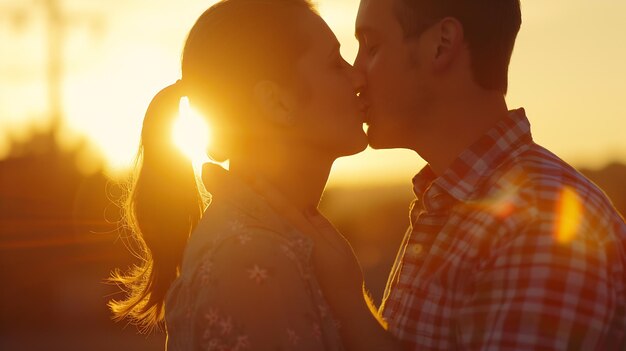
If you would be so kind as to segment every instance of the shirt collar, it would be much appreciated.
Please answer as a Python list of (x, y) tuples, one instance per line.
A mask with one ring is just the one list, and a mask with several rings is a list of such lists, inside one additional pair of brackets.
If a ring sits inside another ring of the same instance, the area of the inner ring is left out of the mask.
[(522, 146), (532, 144), (532, 137), (530, 129), (530, 124), (523, 109), (509, 111), (508, 117), (500, 121), (469, 147), (458, 156), (448, 169), (443, 172), (441, 176), (437, 177), (428, 164), (413, 179), (414, 191), (418, 199), (423, 198), (427, 206), (429, 202), (435, 207), (449, 205), (449, 201), (432, 201), (437, 197), (441, 197), (443, 191), (455, 200), (463, 202), (472, 200), (483, 181), (487, 179), (508, 159), (514, 157), (523, 150)]

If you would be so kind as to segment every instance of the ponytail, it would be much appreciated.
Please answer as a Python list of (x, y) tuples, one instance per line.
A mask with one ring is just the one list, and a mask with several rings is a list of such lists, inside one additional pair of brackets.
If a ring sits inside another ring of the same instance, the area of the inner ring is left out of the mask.
[[(202, 216), (205, 203), (199, 191), (192, 165), (172, 143), (171, 128), (178, 111), (179, 100), (182, 95), (181, 84), (177, 83), (164, 89), (156, 95), (146, 112), (134, 178), (124, 206), (126, 224), (132, 233), (131, 247), (141, 262), (126, 272), (114, 271), (110, 280), (118, 285), (125, 293), (124, 299), (110, 301), (109, 305), (116, 320), (126, 319), (140, 326), (144, 331), (157, 327), (164, 317), (164, 298), (172, 282), (178, 275), (184, 249), (190, 234)], [(181, 66), (185, 84), (185, 92), (196, 107), (208, 107), (204, 113), (214, 119), (211, 124), (225, 144), (215, 147), (225, 155), (235, 152), (239, 140), (229, 133), (248, 126), (244, 116), (253, 115), (241, 98), (249, 95), (256, 82), (268, 79), (289, 82), (293, 78), (297, 61), (311, 44), (293, 12), (297, 8), (315, 11), (309, 0), (222, 0), (204, 12), (191, 30), (185, 45)]]
[(135, 173), (124, 207), (126, 224), (132, 232), (132, 250), (141, 261), (127, 272), (114, 271), (110, 280), (118, 285), (126, 294), (124, 300), (111, 300), (108, 304), (114, 315), (115, 320), (127, 319), (136, 324), (144, 331), (150, 331), (164, 319), (164, 299), (169, 287), (178, 274), (184, 249), (190, 234), (200, 220), (205, 206), (198, 187), (191, 162), (174, 146), (171, 136), (171, 128), (177, 114), (181, 95), (180, 81), (165, 88), (154, 97), (145, 115)]

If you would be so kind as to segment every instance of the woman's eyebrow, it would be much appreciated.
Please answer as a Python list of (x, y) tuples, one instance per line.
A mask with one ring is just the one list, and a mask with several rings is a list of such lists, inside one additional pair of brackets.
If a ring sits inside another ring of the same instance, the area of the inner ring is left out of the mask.
[(341, 46), (339, 42), (337, 41), (335, 41), (332, 45), (332, 47), (330, 51), (329, 52), (329, 56), (333, 56), (338, 52), (340, 51), (340, 46)]

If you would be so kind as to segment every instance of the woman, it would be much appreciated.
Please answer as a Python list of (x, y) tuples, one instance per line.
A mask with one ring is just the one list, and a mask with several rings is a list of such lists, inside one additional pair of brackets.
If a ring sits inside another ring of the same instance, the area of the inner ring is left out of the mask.
[[(136, 236), (143, 264), (126, 274), (115, 273), (114, 278), (128, 294), (125, 300), (111, 301), (110, 305), (117, 319), (127, 318), (145, 327), (153, 327), (164, 319), (168, 334), (167, 349), (172, 350), (206, 349), (211, 350), (342, 350), (339, 333), (313, 271), (311, 256), (314, 241), (306, 234), (297, 229), (254, 190), (255, 179), (263, 179), (301, 213), (316, 209), (334, 159), (362, 151), (368, 143), (362, 128), (364, 107), (357, 97), (364, 80), (340, 55), (337, 39), (307, 0), (225, 0), (208, 9), (191, 29), (183, 54), (182, 80), (158, 93), (147, 111), (142, 132), (141, 162), (128, 203), (128, 221)], [(168, 135), (181, 96), (188, 96), (192, 105), (208, 118), (213, 134), (211, 155), (215, 160), (230, 160), (229, 172), (217, 166), (204, 167), (203, 174), (205, 185), (212, 198), (206, 210), (195, 180), (191, 164), (173, 146)]]

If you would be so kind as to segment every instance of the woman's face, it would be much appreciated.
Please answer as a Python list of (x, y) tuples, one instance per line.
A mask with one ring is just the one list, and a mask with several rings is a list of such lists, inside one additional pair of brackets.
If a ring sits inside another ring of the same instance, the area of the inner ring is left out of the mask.
[(365, 83), (363, 75), (344, 60), (340, 53), (338, 40), (325, 22), (313, 12), (303, 10), (301, 24), (304, 33), (308, 35), (309, 44), (308, 48), (298, 61), (297, 67), (298, 79), (303, 92), (294, 107), (293, 115), (294, 121), (289, 133), (295, 136), (298, 144), (334, 157), (346, 156), (357, 153), (365, 149), (367, 145), (367, 137), (363, 129), (366, 108), (358, 96)]

